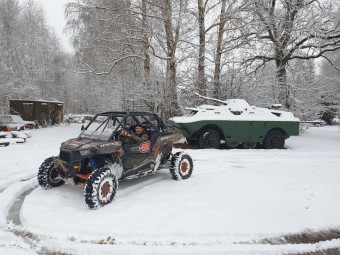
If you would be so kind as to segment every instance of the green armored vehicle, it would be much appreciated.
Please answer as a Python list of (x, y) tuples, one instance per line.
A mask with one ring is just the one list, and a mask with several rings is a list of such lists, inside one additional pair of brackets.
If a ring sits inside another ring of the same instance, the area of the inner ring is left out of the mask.
[(175, 117), (170, 120), (175, 130), (185, 136), (189, 144), (197, 145), (201, 148), (219, 148), (223, 140), (228, 148), (235, 148), (241, 146), (249, 150), (261, 145), (265, 149), (280, 149), (284, 148), (285, 140), (291, 136), (295, 136), (299, 135), (299, 119), (294, 117), (292, 113), (273, 109), (262, 108), (251, 106), (243, 99), (230, 99), (225, 101), (204, 97), (207, 99), (211, 99), (221, 104), (220, 106), (208, 105), (202, 105), (196, 108), (185, 108), (189, 111), (185, 116), (179, 117)]

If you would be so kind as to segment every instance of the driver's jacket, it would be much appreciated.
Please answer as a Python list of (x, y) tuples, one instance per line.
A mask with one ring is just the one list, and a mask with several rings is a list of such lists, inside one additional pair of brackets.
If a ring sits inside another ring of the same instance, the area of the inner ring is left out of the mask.
[(131, 135), (130, 137), (122, 136), (121, 138), (123, 142), (128, 144), (141, 143), (149, 140), (149, 136), (145, 133), (144, 133), (139, 136), (134, 133), (129, 134)]

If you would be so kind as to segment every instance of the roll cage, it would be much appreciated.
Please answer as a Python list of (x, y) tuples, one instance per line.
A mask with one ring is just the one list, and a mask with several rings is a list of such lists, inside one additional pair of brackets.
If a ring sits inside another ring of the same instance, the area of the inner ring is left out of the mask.
[[(82, 130), (84, 131), (89, 129), (89, 127), (95, 126), (94, 132), (101, 130), (102, 132), (110, 130), (110, 135), (107, 140), (115, 140), (117, 135), (122, 129), (130, 131), (134, 131), (135, 124), (141, 124), (145, 129), (146, 133), (161, 133), (165, 132), (165, 127), (164, 123), (158, 115), (154, 113), (148, 112), (103, 112), (95, 115), (91, 120), (86, 126), (87, 127), (82, 126)], [(94, 123), (98, 123), (96, 126)]]

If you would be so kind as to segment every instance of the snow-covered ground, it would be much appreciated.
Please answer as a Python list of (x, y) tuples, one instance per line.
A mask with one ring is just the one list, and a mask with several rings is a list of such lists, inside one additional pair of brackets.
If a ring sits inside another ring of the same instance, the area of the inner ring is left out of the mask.
[[(194, 159), (194, 172), (190, 179), (183, 181), (173, 181), (167, 169), (159, 171), (156, 175), (121, 183), (115, 199), (112, 203), (98, 210), (89, 210), (84, 201), (82, 187), (67, 185), (49, 190), (38, 187), (35, 177), (40, 165), (45, 158), (58, 154), (60, 143), (79, 134), (80, 124), (71, 125), (41, 129), (32, 131), (32, 137), (23, 144), (0, 147), (0, 254), (44, 254), (48, 252), (57, 252), (69, 254), (282, 254), (313, 251), (340, 247), (340, 239), (307, 244), (264, 244), (261, 240), (280, 237), (303, 232), (326, 231), (330, 229), (340, 230), (340, 132), (338, 126), (313, 127), (301, 136), (288, 139), (284, 150), (247, 150), (243, 149), (225, 150), (186, 150)], [(16, 225), (10, 221), (12, 206), (21, 194), (26, 191), (25, 198), (19, 210), (21, 225)]]

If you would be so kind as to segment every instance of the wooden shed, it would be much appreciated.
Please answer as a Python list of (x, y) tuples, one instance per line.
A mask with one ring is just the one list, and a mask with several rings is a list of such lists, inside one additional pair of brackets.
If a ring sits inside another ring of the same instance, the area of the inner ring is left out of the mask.
[(37, 100), (39, 101), (31, 100), (9, 100), (10, 110), (10, 114), (20, 115), (24, 120), (29, 121), (37, 121), (39, 124), (44, 126), (58, 124), (62, 122), (64, 117), (64, 102), (49, 101), (45, 101)]

